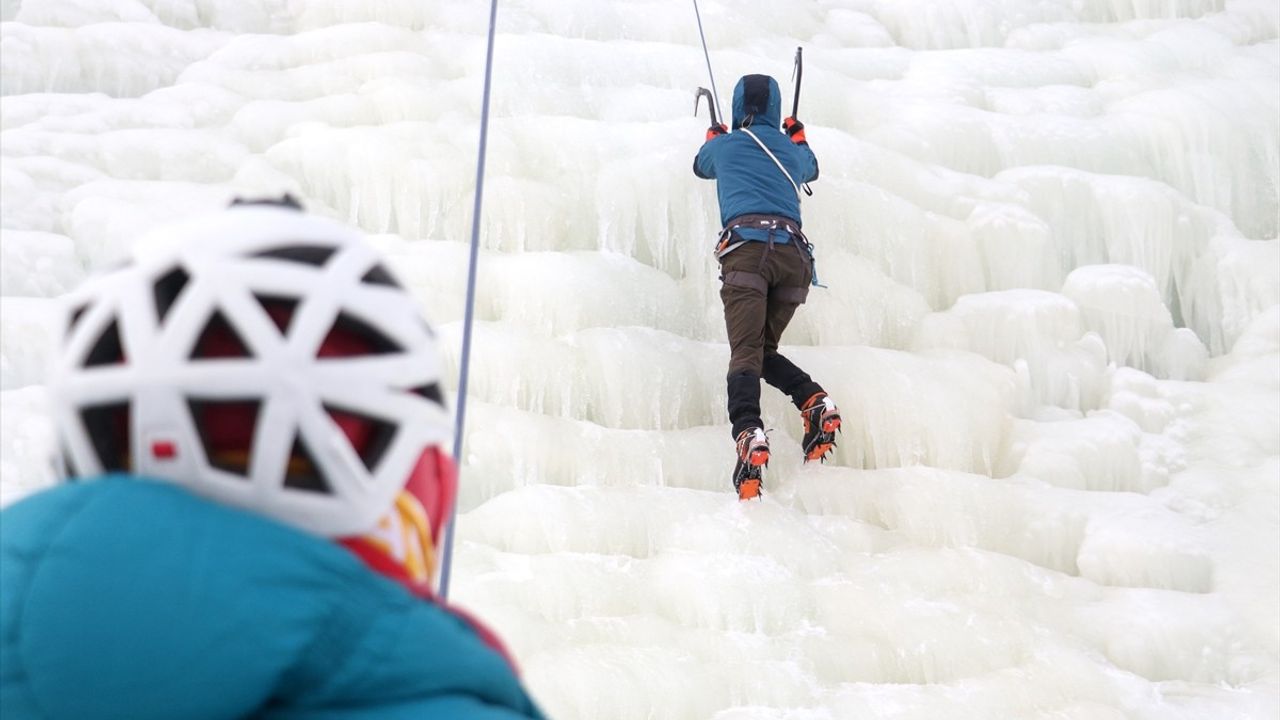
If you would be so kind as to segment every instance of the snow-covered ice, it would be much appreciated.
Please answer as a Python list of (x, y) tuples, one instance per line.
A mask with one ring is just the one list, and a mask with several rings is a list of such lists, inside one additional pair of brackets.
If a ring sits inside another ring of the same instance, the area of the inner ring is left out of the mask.
[[(807, 3), (701, 1), (721, 102), (741, 73), (770, 72), (787, 95), (794, 47), (806, 49), (801, 115), (823, 171), (804, 210), (823, 281), (784, 338), (785, 351), (831, 390), (845, 415), (844, 433), (832, 463), (808, 468), (798, 461), (799, 418), (775, 391), (763, 391), (775, 451), (761, 504), (734, 500), (723, 375), (728, 355), (710, 246), (718, 223), (713, 188), (688, 172), (706, 122), (691, 116), (693, 88), (708, 84), (692, 6), (683, 0), (509, 0), (500, 5), (475, 338), (453, 594), (510, 640), (533, 692), (556, 719), (831, 720), (1274, 720), (1280, 713), (1280, 10), (1273, 0), (831, 0)], [(0, 503), (52, 483), (42, 385), (60, 294), (125, 256), (145, 229), (245, 194), (295, 192), (313, 209), (369, 231), (440, 329), (451, 379), (457, 373), (488, 4), (407, 0), (3, 0), (0, 16)]]

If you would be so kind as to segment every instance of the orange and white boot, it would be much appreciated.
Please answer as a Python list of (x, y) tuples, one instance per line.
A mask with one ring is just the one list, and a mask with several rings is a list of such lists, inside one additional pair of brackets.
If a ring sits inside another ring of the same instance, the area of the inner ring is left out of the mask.
[(835, 404), (825, 392), (818, 392), (811, 396), (801, 408), (804, 430), (802, 445), (806, 462), (813, 460), (825, 461), (827, 455), (836, 446), (835, 435), (841, 429), (841, 417)]
[(733, 478), (733, 482), (740, 500), (747, 500), (760, 497), (762, 489), (763, 469), (768, 463), (770, 451), (767, 436), (762, 428), (747, 428), (738, 435), (736, 444), (737, 458)]

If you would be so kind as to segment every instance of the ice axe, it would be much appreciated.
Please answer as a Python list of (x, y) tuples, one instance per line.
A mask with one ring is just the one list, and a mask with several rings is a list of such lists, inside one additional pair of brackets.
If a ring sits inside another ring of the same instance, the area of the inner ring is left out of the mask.
[[(802, 61), (802, 47), (797, 47), (794, 63), (793, 70), (794, 95), (792, 112), (790, 117), (798, 121), (798, 108), (800, 96), (803, 66)], [(806, 195), (812, 196), (813, 192), (807, 183), (803, 183), (801, 186)]]
[(794, 97), (791, 117), (798, 119), (798, 108), (800, 96), (802, 75), (802, 47), (797, 47), (793, 69)]
[(717, 114), (715, 99), (711, 91), (703, 87), (699, 87), (696, 92), (695, 97), (695, 117), (698, 113), (701, 99), (705, 96), (708, 101), (711, 123), (711, 127), (718, 127), (720, 124)]

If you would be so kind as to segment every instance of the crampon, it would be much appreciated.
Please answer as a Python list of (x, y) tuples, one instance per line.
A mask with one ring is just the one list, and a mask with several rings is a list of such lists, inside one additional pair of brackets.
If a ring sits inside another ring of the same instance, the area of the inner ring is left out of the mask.
[(835, 404), (825, 392), (819, 392), (810, 397), (801, 409), (804, 431), (802, 446), (806, 462), (814, 460), (825, 461), (826, 457), (836, 446), (836, 433), (841, 431), (841, 417)]
[(767, 466), (770, 452), (767, 437), (764, 431), (758, 428), (748, 428), (737, 436), (737, 460), (734, 471), (733, 482), (740, 500), (747, 500), (760, 497), (762, 490), (763, 468)]

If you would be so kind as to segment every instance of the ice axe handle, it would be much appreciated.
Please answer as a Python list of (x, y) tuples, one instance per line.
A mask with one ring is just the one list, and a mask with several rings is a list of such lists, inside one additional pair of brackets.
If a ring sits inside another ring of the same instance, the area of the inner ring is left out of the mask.
[(793, 71), (794, 91), (793, 107), (791, 117), (798, 119), (798, 108), (800, 95), (802, 76), (802, 47), (797, 47), (795, 58)]
[(704, 95), (707, 99), (709, 108), (711, 122), (711, 126), (715, 127), (720, 125), (717, 113), (714, 97), (709, 89), (699, 87), (696, 92), (695, 99), (695, 116), (697, 115), (701, 99)]

